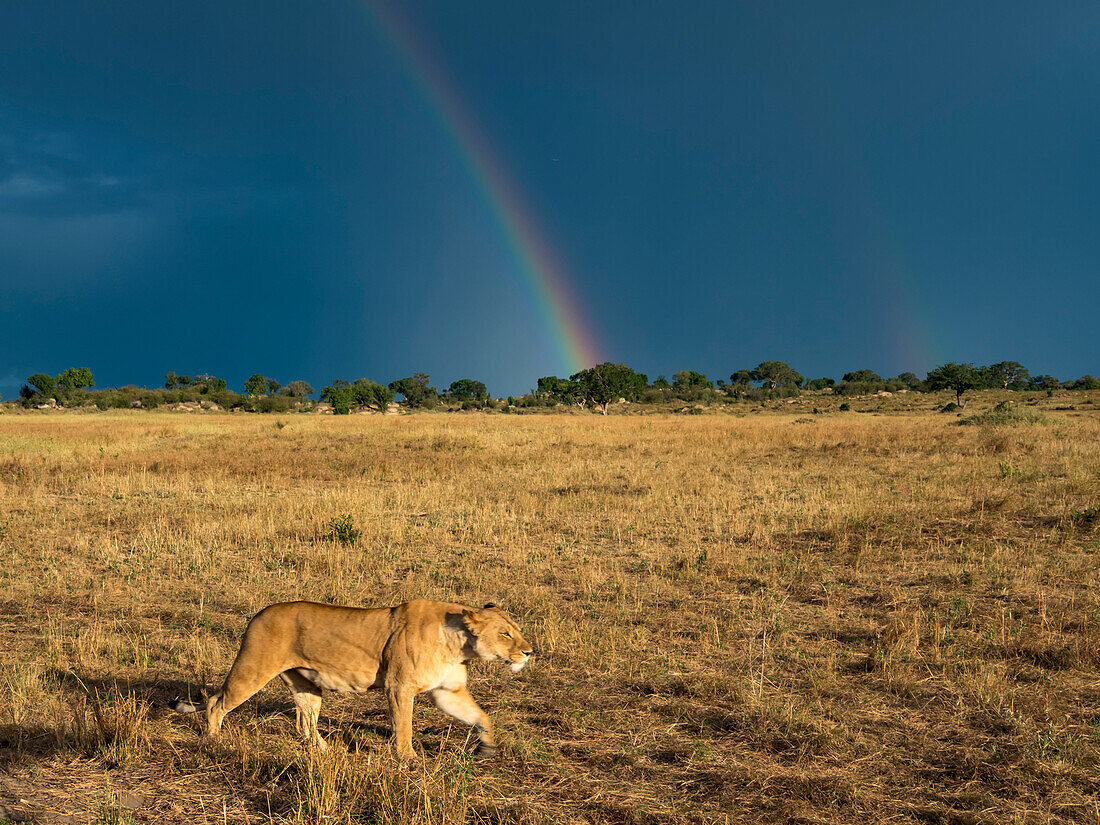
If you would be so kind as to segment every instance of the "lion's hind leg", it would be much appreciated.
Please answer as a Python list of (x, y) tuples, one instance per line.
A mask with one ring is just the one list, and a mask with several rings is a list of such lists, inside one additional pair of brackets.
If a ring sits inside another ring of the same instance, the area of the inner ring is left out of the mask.
[(319, 733), (318, 722), (322, 699), (322, 690), (311, 681), (295, 670), (287, 670), (279, 675), (291, 690), (296, 712), (296, 729), (302, 738), (322, 751), (327, 750), (327, 745)]
[(496, 756), (497, 749), (489, 717), (471, 696), (465, 686), (452, 690), (438, 688), (431, 691), (430, 695), (437, 708), (456, 719), (476, 729), (479, 736), (478, 755), (484, 757)]

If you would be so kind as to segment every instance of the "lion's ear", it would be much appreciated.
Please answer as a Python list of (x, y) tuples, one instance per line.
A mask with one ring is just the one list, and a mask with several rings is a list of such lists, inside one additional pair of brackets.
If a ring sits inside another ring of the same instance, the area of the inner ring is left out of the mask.
[(485, 604), (483, 609), (492, 609), (497, 608), (497, 604), (491, 602), (486, 604)]
[(462, 613), (463, 619), (467, 629), (476, 636), (483, 623), (483, 620), (476, 610), (464, 609)]

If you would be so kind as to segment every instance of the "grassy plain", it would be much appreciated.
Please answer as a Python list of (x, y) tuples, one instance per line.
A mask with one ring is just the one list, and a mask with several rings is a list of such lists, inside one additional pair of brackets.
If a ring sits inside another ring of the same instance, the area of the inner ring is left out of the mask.
[[(881, 402), (881, 412), (811, 414), (798, 407), (740, 415), (553, 415), (272, 416), (152, 412), (0, 414), (0, 692), (0, 818), (84, 822), (727, 823), (756, 822), (1100, 822), (1100, 413), (1075, 394), (1076, 410), (1049, 409), (1015, 425), (958, 426), (957, 417)], [(539, 655), (518, 678), (488, 666), (472, 666), (471, 691), (495, 719), (502, 747), (498, 762), (471, 761), (464, 732), (423, 701), (414, 719), (425, 762), (406, 768), (389, 757), (383, 697), (326, 697), (321, 720), (331, 754), (315, 757), (294, 738), (290, 697), (278, 682), (229, 716), (223, 738), (202, 741), (197, 721), (163, 710), (168, 699), (220, 683), (249, 616), (269, 602), (303, 598), (357, 605), (388, 604), (415, 597), (499, 603), (518, 619)], [(992, 396), (968, 404), (967, 414), (992, 406)]]

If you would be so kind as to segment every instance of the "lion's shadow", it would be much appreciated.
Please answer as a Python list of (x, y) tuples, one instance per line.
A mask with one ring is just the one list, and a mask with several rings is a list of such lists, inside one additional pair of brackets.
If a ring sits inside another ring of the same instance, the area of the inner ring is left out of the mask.
[[(112, 676), (95, 676), (70, 669), (54, 669), (47, 672), (47, 678), (57, 684), (74, 709), (81, 699), (98, 703), (132, 699), (144, 706), (151, 721), (164, 722), (189, 728), (197, 735), (202, 735), (204, 723), (201, 713), (181, 714), (171, 709), (171, 703), (179, 697), (194, 702), (217, 688), (173, 678), (131, 678)], [(376, 703), (364, 702), (361, 697), (341, 698), (326, 696), (327, 714), (323, 708), (320, 727), (326, 740), (340, 739), (350, 752), (376, 747), (393, 735), (387, 711)], [(5, 749), (45, 757), (72, 748), (61, 726), (50, 727), (42, 724), (0, 724), (0, 762), (4, 761)], [(285, 719), (292, 727), (295, 717), (294, 705), (288, 694), (284, 700), (270, 696), (254, 697), (234, 711), (238, 715), (250, 714), (256, 719)], [(419, 725), (421, 746), (428, 755), (444, 750), (450, 723), (424, 719)]]
[[(47, 679), (58, 685), (75, 712), (80, 701), (99, 704), (131, 699), (144, 706), (148, 720), (189, 728), (198, 738), (204, 731), (202, 713), (182, 714), (170, 709), (171, 702), (178, 698), (196, 701), (215, 688), (173, 678), (129, 678), (113, 676), (95, 676), (70, 669), (54, 669), (47, 672)], [(338, 698), (326, 696), (327, 702), (320, 721), (321, 734), (329, 741), (339, 740), (351, 752), (380, 748), (393, 734), (387, 711), (376, 703), (364, 702), (361, 697)], [(74, 744), (60, 720), (56, 725), (10, 723), (0, 724), (0, 765), (22, 754), (42, 758), (73, 749)], [(448, 720), (421, 717), (416, 727), (419, 746), (426, 755), (434, 755), (455, 747), (453, 724)], [(234, 711), (236, 715), (249, 714), (258, 719), (283, 719), (293, 728), (295, 710), (289, 694), (284, 700), (270, 696), (254, 697)]]

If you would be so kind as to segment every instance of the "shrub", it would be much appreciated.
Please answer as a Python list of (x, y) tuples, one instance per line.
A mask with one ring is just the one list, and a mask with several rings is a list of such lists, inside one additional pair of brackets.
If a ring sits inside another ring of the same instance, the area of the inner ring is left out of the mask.
[(1051, 424), (1050, 418), (1041, 412), (1027, 407), (1020, 407), (1008, 402), (1002, 401), (988, 411), (965, 418), (959, 421), (959, 425), (981, 425), (994, 427), (999, 426), (1013, 426), (1029, 424)]
[(361, 531), (355, 525), (351, 513), (347, 513), (331, 518), (328, 523), (328, 538), (338, 543), (346, 545), (356, 544), (361, 535)]
[(255, 399), (254, 406), (255, 411), (263, 413), (280, 412), (286, 412), (290, 409), (291, 401), (289, 397), (278, 395), (266, 395)]
[(327, 386), (321, 391), (321, 401), (325, 401), (332, 405), (334, 414), (339, 415), (346, 415), (350, 413), (352, 398), (352, 387), (345, 382), (340, 382), (333, 385)]

